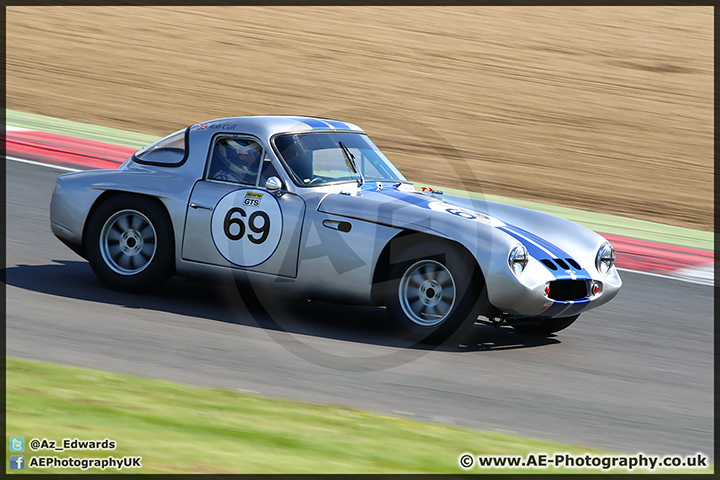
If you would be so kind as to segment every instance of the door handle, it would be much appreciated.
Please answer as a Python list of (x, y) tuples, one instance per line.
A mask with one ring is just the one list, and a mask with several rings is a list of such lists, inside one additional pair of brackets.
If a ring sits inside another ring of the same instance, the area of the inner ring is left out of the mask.
[(203, 209), (211, 211), (213, 210), (213, 207), (211, 207), (195, 203), (196, 202), (191, 202), (190, 205), (191, 208), (196, 209)]

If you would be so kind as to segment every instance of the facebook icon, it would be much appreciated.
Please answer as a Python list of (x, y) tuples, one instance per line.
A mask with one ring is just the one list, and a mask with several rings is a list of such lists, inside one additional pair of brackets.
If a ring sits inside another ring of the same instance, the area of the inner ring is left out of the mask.
[(24, 468), (24, 455), (11, 455), (10, 458), (10, 470), (23, 470)]

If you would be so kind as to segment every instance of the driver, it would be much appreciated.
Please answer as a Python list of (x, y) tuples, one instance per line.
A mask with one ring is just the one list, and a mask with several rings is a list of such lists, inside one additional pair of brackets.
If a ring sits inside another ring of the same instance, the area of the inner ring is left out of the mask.
[(256, 180), (262, 152), (262, 148), (255, 142), (250, 140), (236, 139), (223, 139), (218, 141), (215, 147), (211, 164), (211, 172), (209, 177), (213, 179), (254, 185)]

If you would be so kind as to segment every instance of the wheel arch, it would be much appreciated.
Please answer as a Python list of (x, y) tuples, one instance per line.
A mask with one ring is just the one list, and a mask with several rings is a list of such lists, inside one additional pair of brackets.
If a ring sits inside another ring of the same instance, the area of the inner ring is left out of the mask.
[[(474, 263), (473, 277), (485, 284), (485, 275), (475, 256), (461, 243), (451, 239), (437, 236), (423, 232), (407, 229), (403, 229), (386, 243), (375, 264), (372, 278), (371, 299), (376, 304), (380, 304), (384, 301), (381, 283), (387, 280), (391, 267), (391, 249), (393, 242), (404, 241), (421, 242), (421, 241), (445, 243), (469, 259)], [(485, 292), (485, 288), (481, 288)]]
[(169, 223), (173, 240), (171, 243), (173, 249), (173, 253), (172, 257), (175, 258), (175, 227), (166, 204), (159, 198), (155, 196), (143, 193), (119, 190), (106, 190), (96, 198), (89, 210), (83, 226), (82, 239), (82, 247), (83, 257), (86, 258), (87, 246), (87, 230), (91, 219), (95, 214), (98, 208), (104, 203), (110, 199), (119, 195), (128, 195), (151, 201), (161, 208)]

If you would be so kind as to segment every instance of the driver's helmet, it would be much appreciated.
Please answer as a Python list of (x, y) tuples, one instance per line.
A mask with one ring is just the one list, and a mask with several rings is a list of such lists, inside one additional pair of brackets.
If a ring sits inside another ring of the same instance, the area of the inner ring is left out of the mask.
[(256, 142), (237, 139), (225, 139), (217, 144), (217, 148), (218, 156), (224, 169), (238, 176), (242, 177), (250, 174), (252, 175), (256, 174), (261, 154), (261, 148)]

